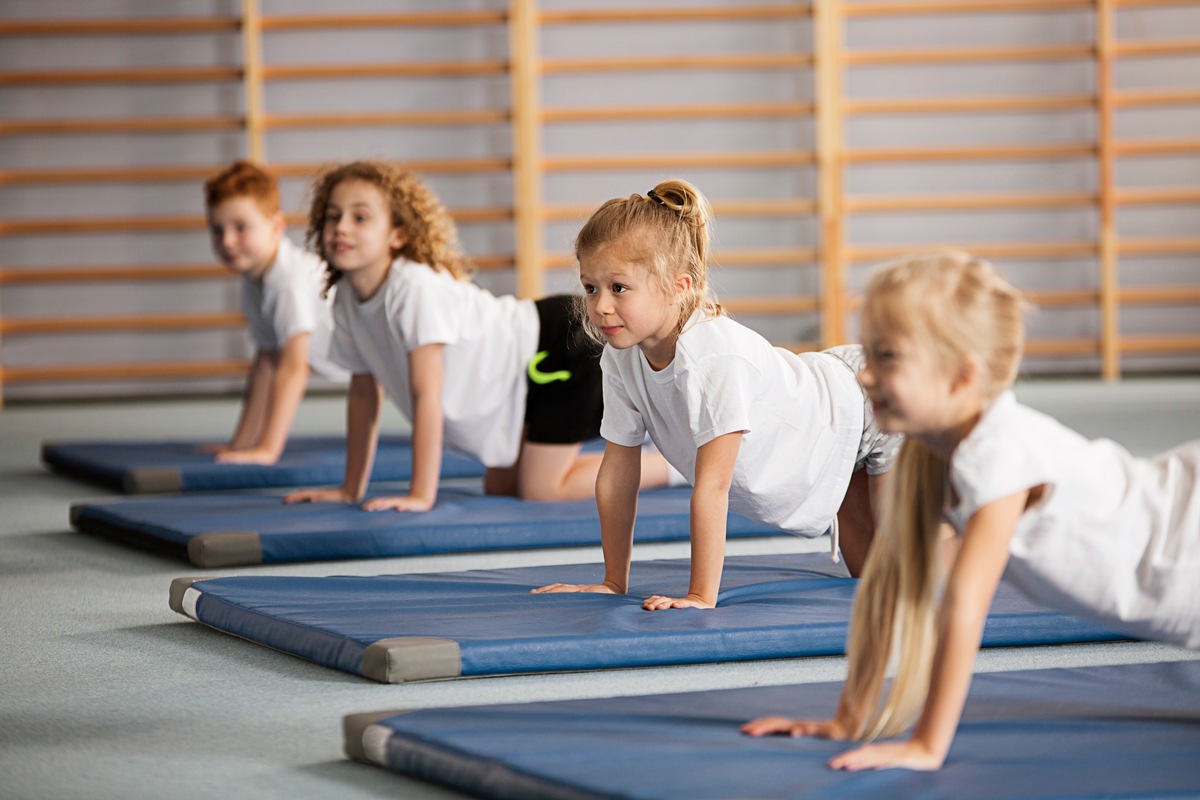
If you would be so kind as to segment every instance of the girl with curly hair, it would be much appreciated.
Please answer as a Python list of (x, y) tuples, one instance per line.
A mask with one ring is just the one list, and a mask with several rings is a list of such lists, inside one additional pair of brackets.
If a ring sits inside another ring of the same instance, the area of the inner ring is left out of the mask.
[[(536, 301), (494, 295), (472, 283), (453, 221), (435, 194), (415, 174), (381, 162), (359, 161), (338, 166), (319, 176), (314, 183), (306, 242), (326, 260), (327, 291), (341, 283), (335, 298), (332, 358), (352, 373), (348, 399), (346, 474), (341, 487), (298, 491), (284, 499), (288, 502), (360, 502), (365, 494), (375, 454), (382, 397), (385, 392), (413, 425), (413, 473), (408, 495), (372, 498), (363, 508), (426, 511), (435, 505), (444, 444), (476, 457), (486, 466), (485, 491), (536, 500), (578, 499), (593, 496), (600, 455), (580, 453), (582, 442), (599, 434), (602, 397), (598, 350), (586, 339), (571, 296), (555, 296)], [(658, 455), (648, 455), (643, 485), (660, 485), (666, 482), (666, 465)]]

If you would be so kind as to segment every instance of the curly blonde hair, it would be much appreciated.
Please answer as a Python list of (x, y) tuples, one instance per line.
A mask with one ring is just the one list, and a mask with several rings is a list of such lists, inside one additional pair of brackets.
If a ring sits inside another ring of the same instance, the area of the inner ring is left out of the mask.
[[(305, 240), (306, 245), (324, 259), (324, 226), (328, 202), (334, 187), (345, 181), (363, 181), (379, 188), (391, 210), (392, 225), (403, 228), (407, 235), (406, 243), (391, 254), (393, 258), (403, 256), (412, 261), (425, 264), (437, 271), (446, 271), (458, 279), (468, 278), (471, 271), (470, 264), (463, 251), (453, 219), (434, 192), (414, 173), (384, 162), (370, 161), (356, 161), (329, 168), (314, 179), (310, 192), (311, 200)], [(326, 261), (326, 293), (336, 284), (343, 273)]]
[[(646, 266), (664, 291), (670, 292), (677, 274), (686, 273), (693, 279), (691, 291), (681, 305), (676, 331), (681, 332), (696, 310), (706, 317), (724, 316), (726, 311), (711, 293), (707, 280), (709, 248), (713, 215), (709, 202), (696, 186), (682, 179), (668, 179), (659, 183), (644, 196), (639, 194), (608, 200), (595, 211), (577, 235), (575, 242), (576, 262), (634, 231), (645, 231), (653, 236), (653, 250), (648, 255)], [(595, 340), (603, 342), (603, 338), (589, 323), (584, 327)]]

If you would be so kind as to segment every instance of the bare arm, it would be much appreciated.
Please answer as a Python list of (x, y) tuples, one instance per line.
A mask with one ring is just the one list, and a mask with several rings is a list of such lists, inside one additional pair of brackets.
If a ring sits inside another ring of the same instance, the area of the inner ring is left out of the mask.
[(444, 423), (442, 400), (443, 370), (443, 344), (427, 344), (409, 352), (409, 371), (413, 404), (412, 477), (408, 495), (375, 498), (363, 506), (367, 510), (427, 511), (434, 506), (437, 496), (443, 445)]
[(833, 768), (851, 770), (899, 767), (923, 770), (937, 770), (944, 763), (963, 710), (987, 613), (1006, 564), (1012, 535), (1030, 495), (1026, 490), (993, 502), (980, 509), (968, 522), (957, 558), (950, 573), (939, 611), (937, 649), (934, 656), (929, 693), (911, 739), (905, 742), (869, 744), (838, 756), (829, 763)]
[(690, 504), (691, 572), (688, 595), (682, 599), (657, 595), (647, 598), (642, 605), (648, 610), (691, 607), (712, 608), (716, 605), (723, 568), (727, 522), (729, 490), (732, 482), (733, 473), (743, 434), (739, 431), (719, 436), (700, 447), (697, 452), (696, 477)]
[(351, 377), (347, 402), (347, 455), (344, 485), (336, 488), (301, 490), (285, 496), (284, 502), (324, 502), (329, 501), (350, 503), (359, 501), (365, 493), (368, 484), (377, 445), (379, 422), (382, 400), (382, 391), (372, 374), (356, 374)]
[(623, 594), (627, 591), (641, 467), (641, 447), (626, 447), (608, 442), (596, 481), (596, 500), (601, 526), (602, 546), (605, 564), (605, 580), (599, 584), (553, 584), (533, 590), (534, 593), (573, 592), (593, 592)]
[(268, 401), (274, 365), (269, 355), (257, 350), (246, 377), (239, 416), (233, 435), (227, 444), (202, 445), (200, 450), (220, 455), (235, 450), (243, 449), (253, 446), (259, 437)]
[(275, 464), (283, 452), (296, 411), (304, 395), (308, 376), (308, 364), (309, 335), (306, 331), (289, 338), (280, 351), (260, 355), (256, 362), (262, 361), (268, 365), (267, 374), (269, 388), (257, 435), (245, 448), (218, 455), (218, 462), (229, 463)]

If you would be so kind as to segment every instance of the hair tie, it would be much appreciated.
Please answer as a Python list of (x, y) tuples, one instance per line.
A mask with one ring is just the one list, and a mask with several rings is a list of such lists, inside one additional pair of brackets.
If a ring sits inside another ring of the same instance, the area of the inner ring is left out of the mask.
[(652, 189), (646, 194), (647, 198), (651, 200), (660, 205), (665, 205), (665, 201), (658, 195), (656, 191)]

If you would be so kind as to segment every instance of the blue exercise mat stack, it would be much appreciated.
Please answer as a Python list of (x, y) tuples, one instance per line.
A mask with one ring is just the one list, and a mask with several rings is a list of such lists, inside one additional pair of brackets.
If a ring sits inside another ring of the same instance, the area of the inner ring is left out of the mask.
[[(344, 480), (346, 440), (344, 436), (291, 437), (279, 462), (273, 465), (217, 464), (213, 454), (200, 451), (200, 442), (81, 442), (43, 443), (41, 460), (54, 471), (110, 489), (129, 494), (232, 490), (331, 484), (339, 484)], [(372, 473), (372, 481), (406, 481), (411, 479), (412, 441), (405, 436), (381, 436)], [(445, 478), (482, 476), (484, 468), (476, 459), (448, 448), (444, 451), (441, 474)]]
[(1025, 671), (976, 675), (946, 766), (934, 773), (894, 769), (851, 773), (830, 770), (827, 760), (851, 747), (846, 742), (774, 736), (759, 739), (741, 735), (738, 727), (749, 719), (775, 714), (814, 719), (829, 719), (837, 704), (841, 683), (762, 687), (690, 693), (350, 715), (344, 721), (345, 751), (350, 757), (480, 797), (531, 800), (653, 800), (749, 798), (840, 800), (999, 798), (1070, 800), (1085, 798), (1200, 798), (1200, 661)]
[[(284, 504), (281, 493), (233, 493), (191, 494), (75, 504), (71, 510), (71, 524), (79, 531), (112, 537), (150, 550), (187, 558), (194, 565), (208, 568), (268, 563), (395, 557), (490, 550), (598, 545), (600, 541), (599, 520), (594, 500), (537, 503), (509, 497), (485, 496), (478, 491), (442, 489), (435, 509), (417, 514), (392, 511), (363, 511), (359, 506), (336, 503)], [(688, 540), (690, 489), (655, 489), (640, 494), (636, 538), (640, 542)], [(779, 530), (730, 514), (728, 535), (735, 538), (782, 535)]]
[[(690, 572), (687, 559), (633, 562), (629, 594), (530, 594), (530, 589), (553, 582), (590, 583), (602, 579), (602, 566), (591, 564), (411, 575), (336, 577), (251, 576), (208, 579), (177, 578), (170, 591), (172, 609), (213, 628), (331, 668), (383, 682), (448, 679), (489, 675), (603, 669), (842, 654), (856, 582), (824, 554), (799, 554), (727, 558), (718, 608), (646, 612), (640, 600), (651, 593), (685, 593)], [(1095, 624), (1037, 606), (1010, 586), (1000, 586), (982, 636), (985, 647), (1115, 640), (1125, 638)]]

